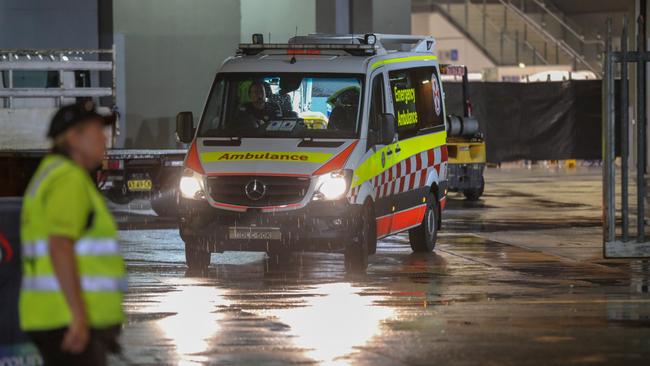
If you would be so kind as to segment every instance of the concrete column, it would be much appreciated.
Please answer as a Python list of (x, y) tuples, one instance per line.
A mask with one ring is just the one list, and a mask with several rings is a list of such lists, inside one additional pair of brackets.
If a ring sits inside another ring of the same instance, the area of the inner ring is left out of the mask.
[(375, 31), (374, 26), (374, 0), (352, 0), (350, 9), (351, 23), (351, 29), (352, 33), (371, 33)]
[(351, 16), (352, 32), (357, 33), (376, 33), (399, 34), (411, 34), (411, 0), (351, 0), (352, 4), (351, 9)]
[(378, 33), (411, 34), (411, 0), (316, 0), (316, 28), (319, 33)]
[[(102, 49), (111, 49), (115, 43), (113, 37), (113, 0), (98, 0), (97, 14), (98, 28), (98, 47)], [(98, 74), (98, 80), (91, 80), (93, 86), (109, 86), (112, 82), (112, 74), (103, 72)], [(100, 105), (108, 106), (112, 106), (113, 102), (112, 97), (100, 98)], [(111, 55), (105, 54), (100, 55), (100, 59), (106, 61), (111, 61), (112, 59)], [(118, 55), (118, 57), (123, 57), (123, 55)], [(119, 147), (123, 145), (115, 145)], [(120, 136), (118, 136), (119, 141)]]
[(318, 33), (335, 34), (345, 34), (350, 33), (350, 2), (353, 0), (316, 0), (316, 30)]

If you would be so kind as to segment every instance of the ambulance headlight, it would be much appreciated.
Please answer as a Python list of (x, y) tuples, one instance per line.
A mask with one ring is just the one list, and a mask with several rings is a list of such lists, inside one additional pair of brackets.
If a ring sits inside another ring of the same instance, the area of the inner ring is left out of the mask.
[(349, 183), (349, 176), (352, 174), (348, 174), (344, 171), (336, 171), (322, 175), (317, 178), (316, 188), (314, 198), (314, 200), (335, 200), (344, 197), (348, 189)]
[(203, 182), (203, 177), (199, 174), (191, 170), (186, 169), (183, 174), (180, 180), (179, 187), (182, 197), (190, 199), (195, 199), (197, 200), (205, 198)]

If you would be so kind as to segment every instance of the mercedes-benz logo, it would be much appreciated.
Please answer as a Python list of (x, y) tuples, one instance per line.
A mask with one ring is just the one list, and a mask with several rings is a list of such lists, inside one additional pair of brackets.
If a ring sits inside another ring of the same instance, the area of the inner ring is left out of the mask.
[(257, 179), (253, 179), (246, 184), (244, 188), (245, 193), (248, 198), (255, 201), (262, 199), (266, 193), (266, 185)]

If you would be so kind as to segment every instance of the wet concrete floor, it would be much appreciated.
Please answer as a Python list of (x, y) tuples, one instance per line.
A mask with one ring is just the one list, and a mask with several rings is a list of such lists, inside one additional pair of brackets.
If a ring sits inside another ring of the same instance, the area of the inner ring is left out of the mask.
[(452, 194), (434, 254), (412, 254), (405, 235), (382, 239), (365, 275), (349, 276), (344, 273), (342, 254), (300, 254), (278, 264), (268, 260), (263, 253), (236, 253), (214, 254), (207, 276), (186, 273), (182, 243), (172, 223), (157, 219), (145, 209), (117, 213), (123, 227), (136, 229), (120, 231), (128, 266), (130, 288), (125, 301), (128, 320), (122, 338), (125, 358), (111, 360), (113, 364), (165, 365), (170, 364), (285, 365), (290, 364), (435, 365), (650, 365), (650, 263), (637, 260), (604, 260), (601, 255), (600, 206), (600, 170), (581, 168), (574, 170), (489, 169), (485, 196), (478, 202), (465, 202), (460, 195)]

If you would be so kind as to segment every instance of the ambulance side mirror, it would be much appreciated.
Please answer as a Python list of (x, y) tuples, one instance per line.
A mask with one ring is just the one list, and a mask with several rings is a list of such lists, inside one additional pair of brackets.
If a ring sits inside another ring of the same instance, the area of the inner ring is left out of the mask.
[(188, 111), (184, 111), (177, 114), (176, 121), (176, 133), (178, 138), (180, 142), (185, 143), (191, 143), (193, 139), (195, 131), (193, 121), (193, 113)]
[(393, 114), (387, 113), (382, 113), (380, 121), (380, 134), (378, 143), (384, 145), (391, 144), (394, 140), (396, 132), (395, 129), (395, 118)]

